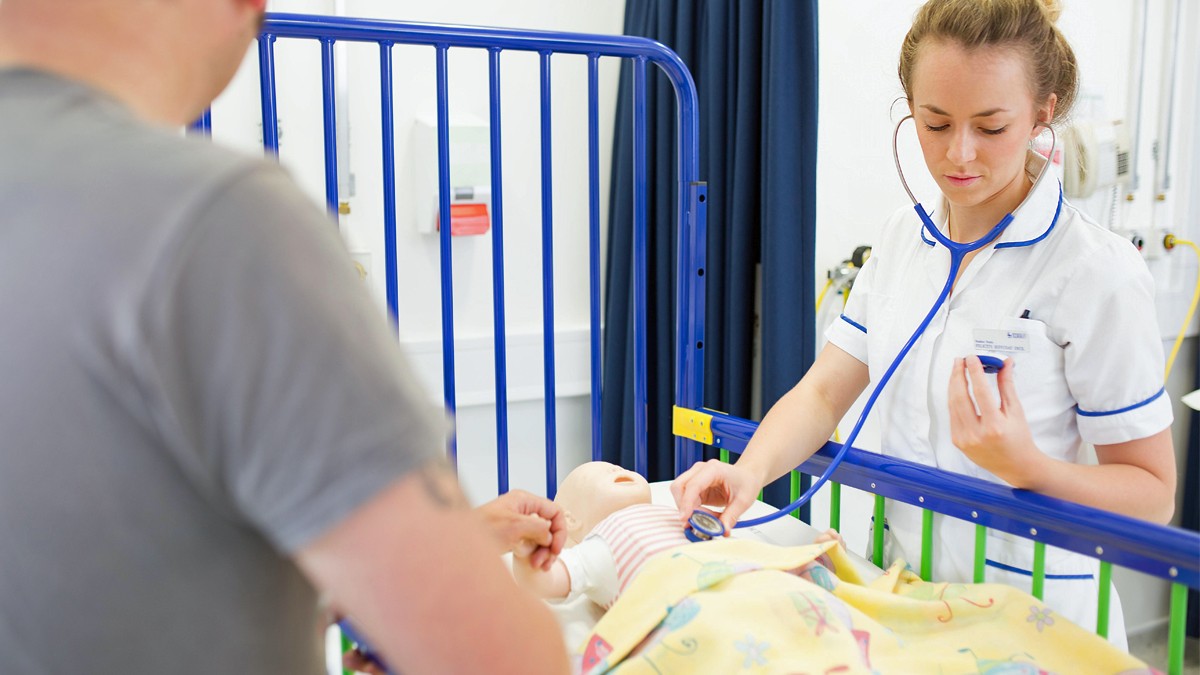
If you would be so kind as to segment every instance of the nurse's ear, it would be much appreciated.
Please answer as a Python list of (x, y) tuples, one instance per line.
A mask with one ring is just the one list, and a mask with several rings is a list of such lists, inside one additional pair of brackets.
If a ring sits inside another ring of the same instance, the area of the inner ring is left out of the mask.
[(1031, 133), (1030, 139), (1036, 138), (1041, 132), (1041, 126), (1049, 127), (1054, 117), (1054, 112), (1057, 101), (1057, 95), (1051, 92), (1043, 104), (1036, 109), (1035, 114), (1036, 121)]

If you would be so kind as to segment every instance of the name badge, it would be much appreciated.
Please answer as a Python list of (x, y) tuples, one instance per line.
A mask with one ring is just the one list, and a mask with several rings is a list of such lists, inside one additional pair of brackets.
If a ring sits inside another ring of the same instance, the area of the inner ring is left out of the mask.
[(1028, 332), (1016, 330), (994, 329), (975, 329), (973, 333), (976, 351), (1010, 354), (1026, 353), (1030, 352), (1030, 337)]

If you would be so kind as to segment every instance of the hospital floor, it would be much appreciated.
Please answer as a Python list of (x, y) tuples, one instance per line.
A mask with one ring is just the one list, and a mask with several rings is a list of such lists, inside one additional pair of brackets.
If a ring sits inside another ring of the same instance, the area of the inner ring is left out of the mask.
[[(1168, 655), (1168, 634), (1165, 626), (1160, 630), (1147, 631), (1141, 634), (1129, 636), (1129, 642), (1130, 652), (1150, 666), (1167, 673)], [(1200, 675), (1200, 640), (1193, 638), (1188, 638), (1185, 645), (1184, 660), (1184, 673), (1188, 675)]]

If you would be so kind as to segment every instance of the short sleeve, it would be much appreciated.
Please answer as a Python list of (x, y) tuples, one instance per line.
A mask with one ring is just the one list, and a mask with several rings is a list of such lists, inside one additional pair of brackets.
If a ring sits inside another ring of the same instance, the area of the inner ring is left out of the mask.
[(841, 313), (827, 328), (825, 334), (827, 340), (863, 363), (868, 363), (868, 301), (878, 266), (878, 259), (872, 255), (866, 262), (856, 277), (846, 305)]
[(445, 417), (420, 389), (385, 320), (355, 273), (335, 227), (281, 170), (265, 162), (212, 190), (208, 202), (188, 217), (175, 244), (155, 271), (145, 325), (145, 354), (138, 356), (166, 437), (186, 468), (203, 477), (231, 509), (288, 555), (323, 533), (407, 472), (444, 453)]
[(1153, 280), (1143, 261), (1132, 247), (1120, 242), (1107, 245), (1092, 253), (1090, 259), (1070, 281), (1059, 301), (1052, 324), (1063, 328), (1060, 343), (1064, 345), (1064, 366), (1068, 387), (1077, 404), (1077, 420), (1082, 440), (1093, 444), (1114, 444), (1147, 437), (1171, 425), (1173, 418), (1170, 402), (1163, 385), (1164, 361), (1155, 308)]

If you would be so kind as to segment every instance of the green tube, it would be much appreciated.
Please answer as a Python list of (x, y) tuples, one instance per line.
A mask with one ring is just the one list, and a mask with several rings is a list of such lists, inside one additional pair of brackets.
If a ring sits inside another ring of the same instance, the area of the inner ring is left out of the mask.
[(884, 535), (885, 529), (885, 506), (884, 497), (876, 494), (875, 499), (872, 557), (874, 564), (878, 567), (882, 567), (883, 561)]
[(1179, 583), (1173, 583), (1172, 587), (1170, 609), (1169, 638), (1168, 645), (1168, 675), (1178, 675), (1183, 673), (1185, 636), (1188, 596), (1188, 589), (1186, 585)]
[[(790, 474), (790, 488), (791, 502), (795, 502), (799, 498), (800, 477), (800, 473), (794, 469)], [(799, 519), (800, 517), (800, 509), (796, 509), (790, 513), (794, 518)]]
[(729, 463), (729, 459), (730, 455), (728, 450), (724, 449), (719, 450), (720, 456), (720, 461), (724, 463)]
[[(341, 649), (343, 654), (344, 654), (354, 649), (354, 643), (343, 634), (341, 634)], [(354, 671), (347, 669), (342, 670), (343, 675), (354, 675)]]
[(932, 566), (933, 512), (928, 509), (923, 509), (922, 516), (921, 567), (920, 577), (924, 580), (930, 582)]
[(1032, 595), (1040, 600), (1044, 600), (1045, 562), (1045, 542), (1034, 541), (1034, 563), (1032, 589)]
[(1097, 627), (1096, 634), (1107, 639), (1109, 632), (1109, 619), (1111, 599), (1111, 586), (1112, 566), (1109, 562), (1101, 561), (1099, 575), (1098, 604)]
[(840, 532), (840, 520), (841, 484), (834, 482), (830, 482), (830, 528)]
[(985, 579), (986, 545), (987, 527), (977, 524), (976, 527), (975, 546), (974, 569), (974, 583), (983, 583)]

